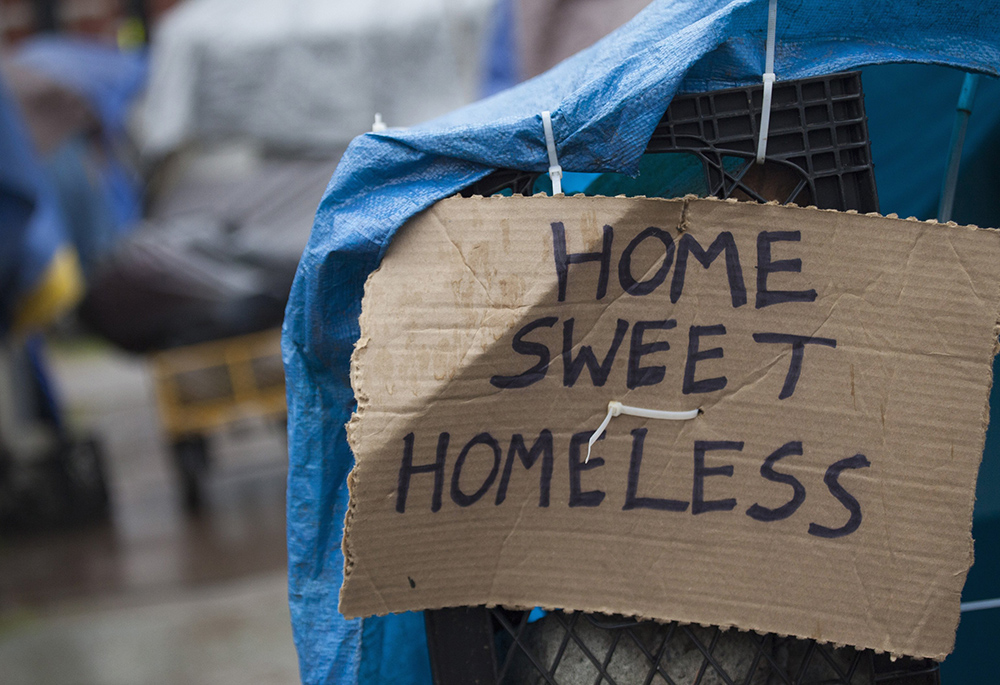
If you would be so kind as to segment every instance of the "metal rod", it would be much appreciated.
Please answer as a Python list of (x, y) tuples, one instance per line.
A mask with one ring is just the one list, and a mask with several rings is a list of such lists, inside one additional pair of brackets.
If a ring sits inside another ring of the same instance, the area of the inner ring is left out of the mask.
[(969, 120), (972, 110), (979, 78), (978, 74), (966, 74), (963, 83), (959, 98), (949, 149), (949, 156), (938, 211), (938, 221), (946, 222), (951, 219), (958, 180), (959, 170), (963, 146)]

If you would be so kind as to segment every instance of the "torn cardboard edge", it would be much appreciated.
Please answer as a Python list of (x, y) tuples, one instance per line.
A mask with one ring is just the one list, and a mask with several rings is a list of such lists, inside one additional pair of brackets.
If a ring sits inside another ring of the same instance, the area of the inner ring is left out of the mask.
[[(869, 649), (875, 654), (885, 654), (893, 661), (906, 658), (931, 659), (940, 663), (949, 655), (938, 657), (899, 654), (874, 648), (859, 648), (848, 643), (829, 640), (817, 637), (764, 629), (759, 627), (747, 627), (734, 624), (714, 624), (676, 618), (661, 618), (646, 616), (636, 613), (631, 613), (598, 608), (577, 609), (544, 605), (522, 605), (514, 603), (488, 603), (475, 605), (487, 609), (501, 608), (513, 611), (530, 611), (537, 608), (547, 612), (561, 612), (568, 615), (583, 613), (632, 619), (638, 622), (651, 622), (660, 625), (676, 624), (682, 626), (697, 626), (708, 629), (717, 628), (721, 631), (737, 631), (741, 633), (754, 633), (758, 635), (773, 635), (779, 638), (791, 638), (811, 641), (838, 649), (850, 647), (856, 649)], [(444, 605), (427, 606), (419, 611), (434, 611), (464, 607), (460, 605), (442, 604)], [(372, 616), (384, 617), (398, 612), (386, 611), (372, 614)], [(364, 618), (367, 616), (345, 616), (349, 619)]]
[[(690, 194), (675, 198), (668, 198), (640, 195), (593, 196), (582, 193), (564, 194), (554, 196), (543, 193), (537, 193), (533, 195), (475, 195), (468, 197), (457, 194), (442, 199), (441, 201), (456, 199), (474, 199), (494, 202), (536, 200), (571, 199), (581, 198), (592, 199), (611, 199), (644, 200), (670, 202), (685, 201), (685, 206), (691, 202), (717, 202), (758, 206), (785, 207), (790, 209), (807, 210), (840, 214), (866, 216), (903, 221), (977, 230), (1000, 231), (1000, 227), (982, 227), (975, 224), (959, 224), (954, 221), (941, 222), (935, 219), (921, 220), (914, 216), (902, 217), (896, 213), (862, 212), (853, 209), (841, 210), (826, 208), (819, 208), (815, 205), (799, 205), (793, 202), (784, 203), (774, 200), (762, 203), (753, 201), (746, 201), (735, 198), (720, 198), (712, 196), (701, 196)], [(409, 218), (408, 222), (414, 220), (423, 213), (433, 208), (434, 205)], [(683, 220), (676, 230), (683, 232)]]
[[(351, 357), (351, 380), (358, 405), (346, 427), (348, 440), (357, 461), (348, 478), (351, 493), (342, 546), (345, 559), (344, 579), (346, 584), (355, 567), (350, 534), (357, 507), (358, 470), (361, 462), (357, 455), (357, 428), (369, 405), (370, 401), (359, 372), (370, 343), (367, 331), (363, 329)], [(672, 615), (652, 616), (645, 612), (630, 612), (617, 608), (593, 605), (584, 607), (560, 607), (565, 611), (582, 611), (608, 613), (661, 622), (677, 621), (685, 624), (714, 625), (724, 629), (733, 628), (743, 631), (765, 632), (816, 640), (826, 644), (840, 645), (844, 643), (824, 639), (815, 635), (794, 632), (780, 633), (760, 625), (748, 625), (746, 621), (739, 625), (709, 624)], [(498, 203), (542, 200), (572, 203), (576, 197), (585, 197), (589, 200), (595, 199), (588, 196), (552, 197), (537, 195), (530, 198), (522, 197), (511, 198), (499, 196), (473, 198), (479, 202)], [(902, 219), (893, 214), (868, 213), (863, 215), (904, 222), (929, 224), (980, 231), (997, 231), (995, 229), (972, 226), (960, 226), (954, 222), (941, 223), (934, 220), (920, 221), (913, 217)], [(738, 201), (734, 199), (699, 198), (691, 195), (684, 197), (680, 225), (673, 227), (680, 233), (684, 233), (688, 207), (693, 201), (753, 205), (757, 203)], [(998, 293), (994, 302), (994, 355), (1000, 347), (995, 334), (1000, 330), (1000, 282), (997, 283)], [(815, 207), (801, 207), (773, 202), (766, 204), (794, 211), (818, 211), (839, 214), (859, 214), (853, 211), (843, 212), (827, 209), (819, 210)], [(975, 499), (974, 488), (968, 505), (969, 521), (968, 537), (970, 566), (972, 558), (971, 514)], [(987, 426), (989, 418), (988, 393), (981, 417), (982, 426)], [(618, 195), (616, 199), (642, 200), (648, 202), (678, 202), (659, 198), (627, 198)], [(904, 656), (942, 659), (948, 654), (908, 654)], [(381, 265), (367, 277), (365, 288), (366, 297), (372, 280), (381, 269)], [(425, 606), (426, 609), (444, 608), (453, 605), (445, 603), (438, 606)], [(505, 605), (511, 608), (530, 609), (528, 605)], [(874, 648), (875, 651), (900, 656), (904, 655)], [(993, 382), (991, 366), (987, 383), (989, 387)], [(978, 447), (981, 456), (985, 433)], [(411, 222), (418, 219), (419, 215), (410, 218)], [(380, 616), (392, 612), (377, 612)]]

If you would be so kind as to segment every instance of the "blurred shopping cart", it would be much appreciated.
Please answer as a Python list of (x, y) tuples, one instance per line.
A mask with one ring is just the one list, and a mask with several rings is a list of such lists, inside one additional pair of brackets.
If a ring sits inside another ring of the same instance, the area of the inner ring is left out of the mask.
[(272, 330), (175, 348), (155, 353), (152, 358), (159, 416), (170, 444), (186, 507), (191, 511), (199, 508), (203, 499), (205, 478), (210, 468), (210, 434), (231, 425), (256, 419), (275, 423), (283, 428), (286, 420), (286, 407), (284, 375), (280, 350), (280, 329)]

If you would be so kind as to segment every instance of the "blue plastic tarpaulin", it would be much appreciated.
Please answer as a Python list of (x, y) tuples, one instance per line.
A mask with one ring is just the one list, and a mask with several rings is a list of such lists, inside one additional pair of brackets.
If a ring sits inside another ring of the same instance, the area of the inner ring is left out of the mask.
[(24, 302), (54, 279), (53, 265), (68, 248), (66, 229), (55, 194), (34, 154), (27, 130), (16, 104), (4, 84), (0, 80), (0, 337), (6, 335), (18, 320), (27, 318), (22, 309)]
[(146, 55), (143, 51), (123, 52), (96, 42), (64, 36), (43, 35), (29, 40), (22, 44), (12, 56), (12, 62), (41, 74), (83, 96), (97, 113), (105, 130), (114, 135), (122, 134), (127, 126), (129, 110), (134, 99), (145, 85), (148, 67)]
[[(148, 60), (144, 51), (123, 51), (92, 41), (69, 37), (44, 35), (23, 42), (11, 56), (11, 61), (18, 66), (40, 74), (82, 97), (99, 118), (104, 139), (105, 154), (100, 166), (100, 178), (96, 183), (100, 200), (91, 200), (89, 204), (102, 203), (109, 215), (105, 221), (113, 225), (111, 232), (118, 234), (108, 238), (107, 243), (128, 230), (142, 217), (142, 182), (117, 159), (115, 149), (125, 139), (130, 107), (145, 86), (148, 70)], [(55, 173), (77, 173), (73, 167), (80, 165), (78, 151), (64, 148), (52, 166), (62, 166)], [(84, 207), (78, 202), (68, 208), (69, 220), (78, 222), (77, 213), (94, 211), (92, 206)], [(83, 227), (87, 231), (102, 231), (99, 220)]]
[[(354, 463), (344, 427), (356, 405), (349, 381), (349, 358), (359, 334), (358, 321), (365, 278), (376, 268), (396, 230), (411, 216), (501, 167), (543, 171), (548, 168), (540, 111), (550, 109), (560, 162), (566, 171), (635, 173), (646, 143), (675, 93), (704, 91), (760, 83), (764, 66), (767, 0), (659, 1), (607, 38), (537, 78), (419, 127), (362, 135), (351, 144), (326, 191), (292, 291), (286, 315), (283, 345), (289, 404), (288, 546), (291, 613), (303, 680), (309, 683), (426, 683), (431, 681), (422, 618), (415, 614), (346, 621), (336, 609), (343, 572), (341, 537), (348, 501), (347, 475)], [(817, 76), (866, 65), (899, 62), (936, 63), (996, 76), (1000, 67), (1000, 4), (989, 2), (871, 0), (865, 3), (833, 0), (820, 4), (778, 2), (775, 71), (779, 80)]]

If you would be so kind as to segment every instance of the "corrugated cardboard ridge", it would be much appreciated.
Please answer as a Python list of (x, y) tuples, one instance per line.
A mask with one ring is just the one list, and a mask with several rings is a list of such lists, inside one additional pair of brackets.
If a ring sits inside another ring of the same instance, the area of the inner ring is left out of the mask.
[[(902, 218), (896, 213), (883, 214), (878, 212), (867, 212), (862, 214), (853, 209), (844, 211), (828, 208), (819, 208), (815, 205), (799, 205), (793, 202), (783, 203), (774, 200), (764, 203), (745, 201), (734, 198), (720, 198), (712, 196), (706, 197), (690, 194), (675, 198), (650, 197), (643, 195), (632, 196), (620, 195), (610, 196), (588, 195), (580, 193), (569, 195), (554, 196), (562, 199), (584, 198), (602, 198), (648, 200), (671, 202), (683, 199), (687, 205), (692, 202), (722, 202), (732, 204), (743, 204), (747, 205), (785, 207), (793, 209), (802, 209), (839, 214), (858, 215), (937, 225), (974, 230), (1000, 231), (1000, 227), (983, 227), (973, 224), (959, 224), (953, 221), (941, 222), (935, 219), (922, 220), (912, 216)], [(504, 202), (531, 200), (550, 200), (554, 197), (543, 193), (538, 193), (528, 196), (507, 196), (503, 195), (473, 196), (477, 201)], [(456, 195), (448, 199), (471, 199)]]
[[(357, 455), (359, 451), (357, 427), (360, 420), (369, 407), (370, 400), (364, 387), (361, 375), (358, 371), (364, 363), (364, 358), (368, 351), (368, 320), (365, 314), (361, 316), (361, 336), (352, 356), (352, 381), (358, 401), (358, 410), (348, 425), (348, 438), (352, 448)], [(676, 612), (667, 612), (662, 616), (652, 616), (637, 609), (631, 612), (619, 605), (613, 608), (597, 603), (586, 606), (571, 607), (578, 610), (620, 614), (663, 621), (679, 620), (683, 622), (705, 624), (699, 621), (691, 621), (689, 617)], [(351, 541), (350, 530), (356, 511), (355, 493), (358, 487), (356, 466), (350, 477), (351, 493), (351, 501), (347, 517), (347, 532), (344, 537), (345, 569), (345, 585), (354, 567), (354, 559), (351, 552)], [(1000, 321), (1000, 281), (997, 282), (997, 292), (993, 298), (994, 314), (994, 321)], [(755, 625), (743, 620), (740, 630), (769, 631), (774, 633), (773, 626), (769, 628), (759, 624)], [(476, 200), (476, 202), (499, 203), (510, 202), (512, 198), (496, 197)], [(798, 637), (811, 638), (826, 642), (834, 643), (817, 634), (804, 634), (800, 633), (789, 633)], [(923, 223), (936, 224), (936, 221), (920, 222), (914, 219), (899, 219), (890, 215), (886, 218), (913, 223)], [(695, 198), (684, 198), (684, 210), (682, 214), (682, 224), (686, 216), (686, 209)], [(988, 420), (988, 404), (985, 405), (981, 418), (983, 426)], [(969, 516), (965, 519), (971, 522), (971, 511), (974, 500), (970, 492), (968, 507)], [(712, 200), (698, 199), (699, 202), (723, 202), (737, 204), (736, 200)], [(943, 658), (945, 654), (918, 654), (910, 655)], [(972, 230), (995, 232), (993, 229), (979, 229), (968, 227)], [(804, 208), (788, 207), (790, 211), (802, 211)], [(530, 605), (512, 605), (516, 608), (530, 608)], [(969, 537), (969, 548), (971, 556), (971, 534), (967, 533)], [(727, 624), (718, 624), (722, 627), (735, 627)], [(833, 209), (820, 211), (837, 213)], [(868, 646), (878, 649), (878, 645), (861, 645)], [(657, 200), (664, 203), (677, 201)], [(374, 277), (374, 273), (369, 279), (369, 285)], [(375, 612), (383, 615), (389, 611)], [(425, 608), (440, 608), (426, 605)], [(369, 290), (366, 283), (366, 297)], [(978, 447), (981, 454), (982, 443)], [(990, 383), (993, 375), (990, 370)], [(507, 602), (504, 606), (513, 606)], [(952, 222), (947, 226), (954, 227)], [(524, 201), (523, 197), (516, 201)]]

